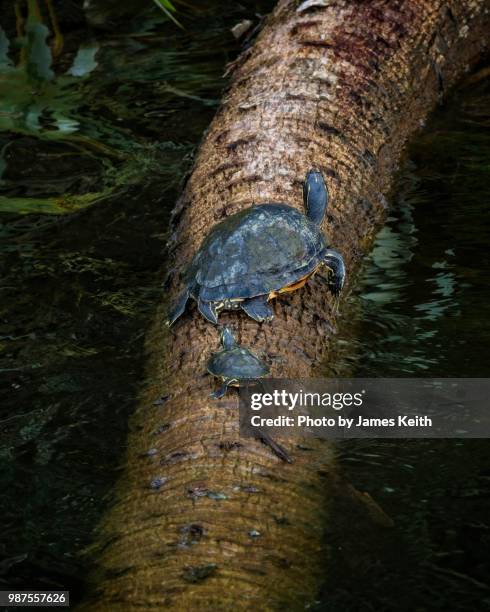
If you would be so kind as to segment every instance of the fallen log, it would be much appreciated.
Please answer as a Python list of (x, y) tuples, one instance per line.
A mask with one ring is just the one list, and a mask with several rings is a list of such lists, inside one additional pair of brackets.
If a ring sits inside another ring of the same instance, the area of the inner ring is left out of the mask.
[[(202, 143), (194, 167), (175, 212), (170, 258), (174, 265), (169, 294), (175, 296), (179, 288), (178, 276), (212, 226), (225, 217), (251, 205), (273, 201), (286, 202), (302, 210), (301, 186), (308, 168), (322, 170), (332, 197), (325, 229), (332, 245), (343, 253), (350, 278), (386, 212), (386, 196), (408, 137), (423, 125), (424, 119), (447, 89), (481, 56), (489, 29), (488, 1), (480, 0), (343, 0), (298, 2), (281, 0), (255, 43), (230, 68), (232, 82)], [(191, 307), (168, 333), (163, 328), (164, 304), (148, 337), (148, 379), (132, 422), (126, 463), (95, 547), (97, 564), (94, 595), (87, 605), (91, 610), (129, 610), (159, 608), (168, 610), (303, 609), (311, 602), (328, 567), (328, 554), (321, 537), (329, 516), (330, 500), (339, 487), (333, 454), (327, 444), (308, 440), (308, 449), (283, 442), (295, 463), (285, 464), (258, 440), (239, 438), (235, 396), (216, 402), (208, 397), (216, 383), (204, 375), (206, 359), (219, 345), (218, 333)], [(327, 356), (335, 317), (325, 282), (315, 277), (302, 289), (274, 302), (275, 320), (260, 325), (240, 313), (222, 313), (220, 321), (233, 327), (240, 343), (266, 356), (276, 377), (309, 377)]]

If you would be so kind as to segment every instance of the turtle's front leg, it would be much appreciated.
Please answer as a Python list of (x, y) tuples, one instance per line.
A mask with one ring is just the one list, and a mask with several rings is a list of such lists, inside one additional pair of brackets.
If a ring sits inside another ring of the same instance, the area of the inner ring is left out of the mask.
[(323, 261), (325, 266), (332, 272), (328, 280), (329, 289), (334, 296), (338, 296), (342, 290), (345, 282), (346, 274), (344, 262), (342, 256), (336, 251), (332, 249), (327, 249), (325, 253)]

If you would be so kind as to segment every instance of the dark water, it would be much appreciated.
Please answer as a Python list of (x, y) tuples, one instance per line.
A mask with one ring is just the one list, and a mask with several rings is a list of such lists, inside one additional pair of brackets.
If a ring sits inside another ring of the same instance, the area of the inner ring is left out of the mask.
[(69, 588), (76, 600), (83, 573), (77, 553), (87, 543), (107, 500), (125, 444), (128, 414), (133, 410), (144, 367), (143, 339), (160, 295), (168, 217), (192, 160), (193, 151), (214, 114), (225, 81), (222, 77), (226, 63), (234, 59), (240, 48), (229, 29), (239, 21), (269, 11), (271, 3), (245, 2), (238, 6), (211, 3), (208, 8), (180, 8), (179, 13), (185, 32), (168, 22), (151, 2), (114, 2), (90, 3), (107, 7), (90, 11), (89, 18), (100, 27), (89, 28), (80, 3), (55, 2), (59, 26), (64, 37), (63, 52), (54, 57), (53, 27), (44, 2), (19, 3), (22, 18), (15, 22), (14, 2), (0, 2), (0, 243), (1, 265), (0, 306), (0, 511), (2, 518), (0, 545), (0, 587)]
[[(347, 325), (340, 325), (335, 345), (336, 361), (327, 374), (366, 377), (490, 377), (490, 286), (488, 282), (490, 231), (490, 79), (486, 78), (463, 85), (436, 111), (423, 132), (414, 139), (398, 177), (389, 218), (378, 235), (342, 315)], [(347, 441), (338, 445), (341, 463), (350, 481), (361, 491), (369, 493), (395, 523), (393, 529), (374, 529), (365, 517), (353, 517), (348, 527), (331, 536), (341, 547), (319, 610), (490, 610), (489, 558), (490, 542), (490, 445), (487, 440), (450, 440), (378, 441)]]
[(490, 265), (490, 216), (490, 83), (489, 79), (460, 88), (431, 118), (425, 130), (414, 139), (398, 179), (390, 215), (378, 235), (344, 315), (355, 319), (355, 338), (339, 337), (341, 357), (336, 368), (343, 371), (352, 368), (356, 376), (415, 377), (486, 377), (490, 375), (490, 320), (488, 272)]
[[(127, 417), (133, 409), (144, 366), (143, 338), (158, 301), (169, 214), (191, 162), (193, 151), (214, 112), (224, 86), (223, 69), (240, 49), (228, 29), (240, 20), (266, 12), (274, 2), (206, 3), (207, 8), (178, 6), (185, 32), (168, 23), (151, 5), (141, 11), (141, 3), (89, 3), (89, 28), (80, 3), (54, 3), (64, 46), (58, 55), (46, 3), (28, 0), (16, 21), (12, 2), (0, 2), (0, 248), (2, 269), (0, 291), (0, 472), (2, 531), (0, 542), (0, 587), (70, 588), (74, 599), (83, 588), (83, 569), (77, 553), (88, 541), (109, 496), (125, 442)], [(353, 324), (339, 329), (335, 372), (363, 376), (489, 376), (488, 267), (490, 172), (490, 81), (486, 79), (458, 92), (432, 119), (427, 130), (415, 140), (401, 174), (390, 217), (343, 312)], [(401, 609), (398, 600), (402, 582), (408, 609), (479, 609), (490, 603), (486, 563), (489, 540), (488, 508), (490, 464), (486, 442), (420, 441), (416, 442), (346, 444), (338, 450), (348, 477), (360, 490), (369, 492), (396, 524), (375, 540), (365, 563), (351, 565), (361, 541), (346, 530), (333, 577), (329, 578), (319, 608), (339, 610)]]

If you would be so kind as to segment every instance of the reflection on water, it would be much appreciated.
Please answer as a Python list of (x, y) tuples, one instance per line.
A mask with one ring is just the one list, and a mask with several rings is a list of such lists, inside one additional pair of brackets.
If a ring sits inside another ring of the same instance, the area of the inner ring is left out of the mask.
[[(154, 10), (138, 24), (139, 29), (126, 36), (120, 34), (79, 40), (75, 36), (66, 39), (67, 53), (55, 62), (53, 38), (36, 1), (29, 0), (25, 12), (17, 11), (15, 34), (0, 29), (0, 93), (1, 171), (0, 212), (29, 213), (63, 213), (87, 207), (111, 195), (119, 188), (141, 184), (143, 177), (153, 178), (158, 173), (169, 186), (176, 183), (175, 163), (191, 151), (190, 142), (204, 126), (203, 120), (216, 105), (226, 44), (221, 42), (221, 58), (213, 57), (217, 33), (212, 27), (200, 34), (201, 40), (171, 31), (159, 10)], [(183, 108), (196, 114), (195, 125), (182, 130), (182, 117), (179, 113)], [(177, 138), (160, 138), (164, 122), (170, 136)], [(164, 35), (169, 41), (163, 45)]]
[[(354, 290), (342, 315), (349, 324), (340, 328), (334, 352), (340, 357), (327, 374), (381, 377), (488, 377), (490, 373), (490, 287), (488, 282), (490, 231), (489, 215), (490, 189), (490, 132), (485, 131), (490, 119), (490, 82), (489, 78), (457, 92), (444, 108), (437, 111), (424, 132), (415, 138), (397, 183), (390, 216), (377, 237)], [(349, 479), (360, 491), (367, 491), (396, 523), (393, 529), (376, 529), (369, 521), (353, 518), (347, 526), (330, 535), (330, 544), (339, 542), (335, 566), (318, 610), (481, 610), (490, 608), (488, 573), (490, 468), (488, 440), (415, 440), (385, 441), (367, 440), (338, 443), (339, 459)]]
[(348, 330), (340, 330), (339, 344), (347, 342), (349, 347), (338, 370), (349, 370), (358, 376), (422, 376), (427, 377), (450, 376), (476, 377), (488, 375), (490, 370), (488, 351), (490, 332), (487, 273), (489, 265), (490, 224), (488, 224), (490, 136), (483, 131), (490, 105), (489, 83), (485, 81), (476, 89), (463, 90), (431, 120), (430, 127), (414, 142), (397, 184), (391, 215), (377, 236), (370, 254), (366, 259), (360, 278), (344, 312), (347, 320), (354, 318), (361, 331), (355, 340), (347, 337)]

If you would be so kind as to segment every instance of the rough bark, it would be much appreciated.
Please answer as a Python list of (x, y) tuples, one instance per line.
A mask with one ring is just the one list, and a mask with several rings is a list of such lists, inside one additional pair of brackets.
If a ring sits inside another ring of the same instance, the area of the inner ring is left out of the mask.
[[(218, 112), (202, 142), (194, 168), (176, 211), (171, 257), (176, 263), (175, 275), (187, 263), (212, 225), (246, 206), (272, 201), (286, 202), (302, 210), (301, 187), (306, 171), (313, 166), (323, 171), (332, 197), (325, 228), (333, 246), (343, 253), (350, 278), (386, 209), (385, 198), (408, 136), (418, 129), (443, 92), (481, 55), (488, 30), (488, 4), (483, 0), (339, 0), (298, 12), (298, 2), (280, 1), (255, 44), (232, 68), (231, 83)], [(334, 457), (326, 444), (309, 441), (307, 452), (285, 441), (295, 463), (284, 464), (259, 442), (238, 437), (236, 396), (217, 402), (208, 397), (216, 382), (204, 375), (206, 358), (219, 344), (217, 331), (191, 307), (167, 336), (162, 330), (163, 307), (148, 338), (150, 374), (132, 423), (126, 466), (100, 532), (95, 598), (88, 605), (91, 610), (124, 610), (160, 608), (172, 610), (305, 609), (328, 569), (322, 535), (336, 481)], [(309, 377), (327, 354), (329, 338), (334, 328), (332, 304), (321, 279), (314, 279), (303, 289), (274, 302), (275, 320), (262, 326), (238, 313), (220, 315), (223, 322), (231, 322), (241, 343), (268, 356), (274, 377)], [(154, 401), (165, 394), (172, 397), (164, 403)]]

